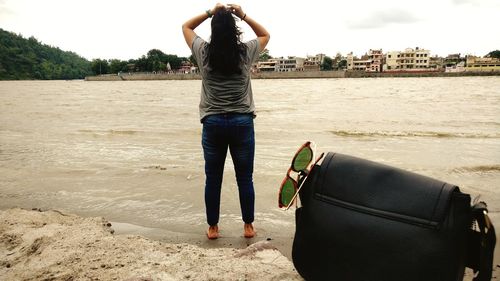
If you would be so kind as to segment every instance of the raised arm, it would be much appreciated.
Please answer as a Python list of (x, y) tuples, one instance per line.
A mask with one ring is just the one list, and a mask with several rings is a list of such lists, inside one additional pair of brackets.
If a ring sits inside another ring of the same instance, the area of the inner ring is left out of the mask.
[(217, 3), (214, 8), (213, 8), (202, 14), (200, 14), (192, 18), (183, 24), (182, 27), (183, 34), (186, 42), (190, 49), (192, 46), (192, 44), (196, 34), (193, 30), (197, 27), (212, 15), (213, 15), (220, 9), (225, 8), (224, 4), (218, 3)]
[(232, 13), (248, 24), (252, 29), (256, 35), (259, 42), (260, 50), (258, 51), (263, 51), (268, 43), (270, 39), (270, 35), (268, 31), (260, 24), (243, 12), (241, 6), (234, 4), (228, 4), (229, 8), (231, 9)]

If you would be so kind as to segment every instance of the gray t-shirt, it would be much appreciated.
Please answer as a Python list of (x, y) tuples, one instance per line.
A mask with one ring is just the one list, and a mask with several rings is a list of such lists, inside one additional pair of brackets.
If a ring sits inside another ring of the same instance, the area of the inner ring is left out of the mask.
[(201, 97), (199, 106), (200, 116), (200, 120), (209, 115), (224, 113), (254, 113), (255, 109), (250, 79), (250, 71), (252, 64), (259, 58), (259, 41), (255, 39), (245, 43), (247, 47), (247, 55), (244, 61), (241, 74), (223, 75), (211, 72), (208, 65), (208, 43), (198, 36), (193, 39), (192, 48), (192, 53), (198, 64), (202, 78), (202, 82)]

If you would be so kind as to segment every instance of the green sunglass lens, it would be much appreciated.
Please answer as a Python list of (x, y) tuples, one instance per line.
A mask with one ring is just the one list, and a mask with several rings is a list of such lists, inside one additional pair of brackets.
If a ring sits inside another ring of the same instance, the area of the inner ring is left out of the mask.
[(293, 169), (296, 171), (300, 171), (306, 169), (309, 164), (312, 160), (312, 152), (311, 148), (306, 146), (307, 147), (305, 147), (299, 151), (293, 163)]
[(289, 205), (292, 199), (295, 194), (295, 187), (294, 183), (291, 179), (287, 179), (284, 184), (280, 196), (280, 201), (282, 205), (286, 207), (287, 206)]

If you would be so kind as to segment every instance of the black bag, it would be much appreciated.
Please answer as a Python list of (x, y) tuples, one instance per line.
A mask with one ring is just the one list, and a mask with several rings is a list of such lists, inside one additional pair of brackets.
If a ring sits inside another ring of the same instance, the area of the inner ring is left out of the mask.
[[(486, 214), (486, 206), (483, 202), (471, 208), (469, 195), (460, 192), (458, 187), (441, 181), (377, 163), (342, 154), (328, 153), (321, 164), (314, 166), (299, 194), (303, 206), (296, 210), (296, 229), (292, 252), (293, 262), (300, 275), (307, 280), (350, 281), (457, 281), (463, 279), (465, 267), (470, 267), (479, 272), (476, 281), (490, 280), (491, 276), (495, 235), (494, 229)], [(472, 229), (474, 220), (478, 225), (480, 233)]]

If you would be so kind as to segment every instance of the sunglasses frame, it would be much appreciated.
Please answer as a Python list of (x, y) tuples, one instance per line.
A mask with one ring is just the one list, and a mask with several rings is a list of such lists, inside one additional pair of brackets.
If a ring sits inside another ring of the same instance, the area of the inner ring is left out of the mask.
[[(309, 168), (314, 157), (314, 151), (311, 147), (311, 142), (307, 141), (298, 149), (293, 158), (290, 167), (287, 172), (287, 173), (280, 186), (280, 189), (278, 193), (278, 204), (280, 209), (288, 210), (295, 203), (297, 195), (298, 195), (306, 179), (310, 172)], [(307, 164), (305, 168), (301, 170), (296, 170), (294, 166), (295, 161), (301, 151), (306, 148), (309, 148), (311, 151), (311, 157)], [(283, 204), (281, 199), (283, 188), (285, 184), (288, 179), (290, 179), (294, 186), (294, 195), (287, 206)], [(317, 163), (321, 160), (325, 153), (322, 153), (316, 160), (311, 169), (312, 170)], [(290, 176), (291, 171), (298, 172), (297, 180)], [(300, 178), (302, 175), (302, 179)]]
[(302, 170), (307, 170), (307, 168), (313, 160), (314, 152), (311, 146), (311, 143), (312, 142), (308, 141), (302, 145), (297, 151), (292, 159), (291, 165), (290, 167), (293, 171), (298, 172), (302, 171), (300, 170), (296, 170), (294, 166), (294, 164), (301, 151), (306, 148), (310, 148), (309, 149), (311, 152), (311, 157), (309, 160), (308, 164), (307, 164), (305, 169)]
[(291, 180), (293, 184), (294, 188), (294, 194), (297, 192), (298, 188), (298, 181), (291, 177), (290, 173), (295, 170), (291, 167), (290, 167), (287, 172), (287, 173), (280, 186), (280, 189), (278, 195), (279, 196), (278, 200), (279, 208), (286, 208), (293, 204), (293, 201), (289, 201), (291, 202), (287, 205), (283, 205), (282, 202), (281, 197), (283, 190), (284, 187), (287, 180)]
[(325, 153), (321, 153), (321, 154), (316, 160), (312, 166), (311, 170), (307, 173), (300, 184), (300, 185), (291, 200), (291, 202), (285, 209), (285, 211), (289, 209), (293, 204), (300, 192), (300, 191), (304, 184), (307, 178), (319, 161), (323, 158), (324, 154)]

